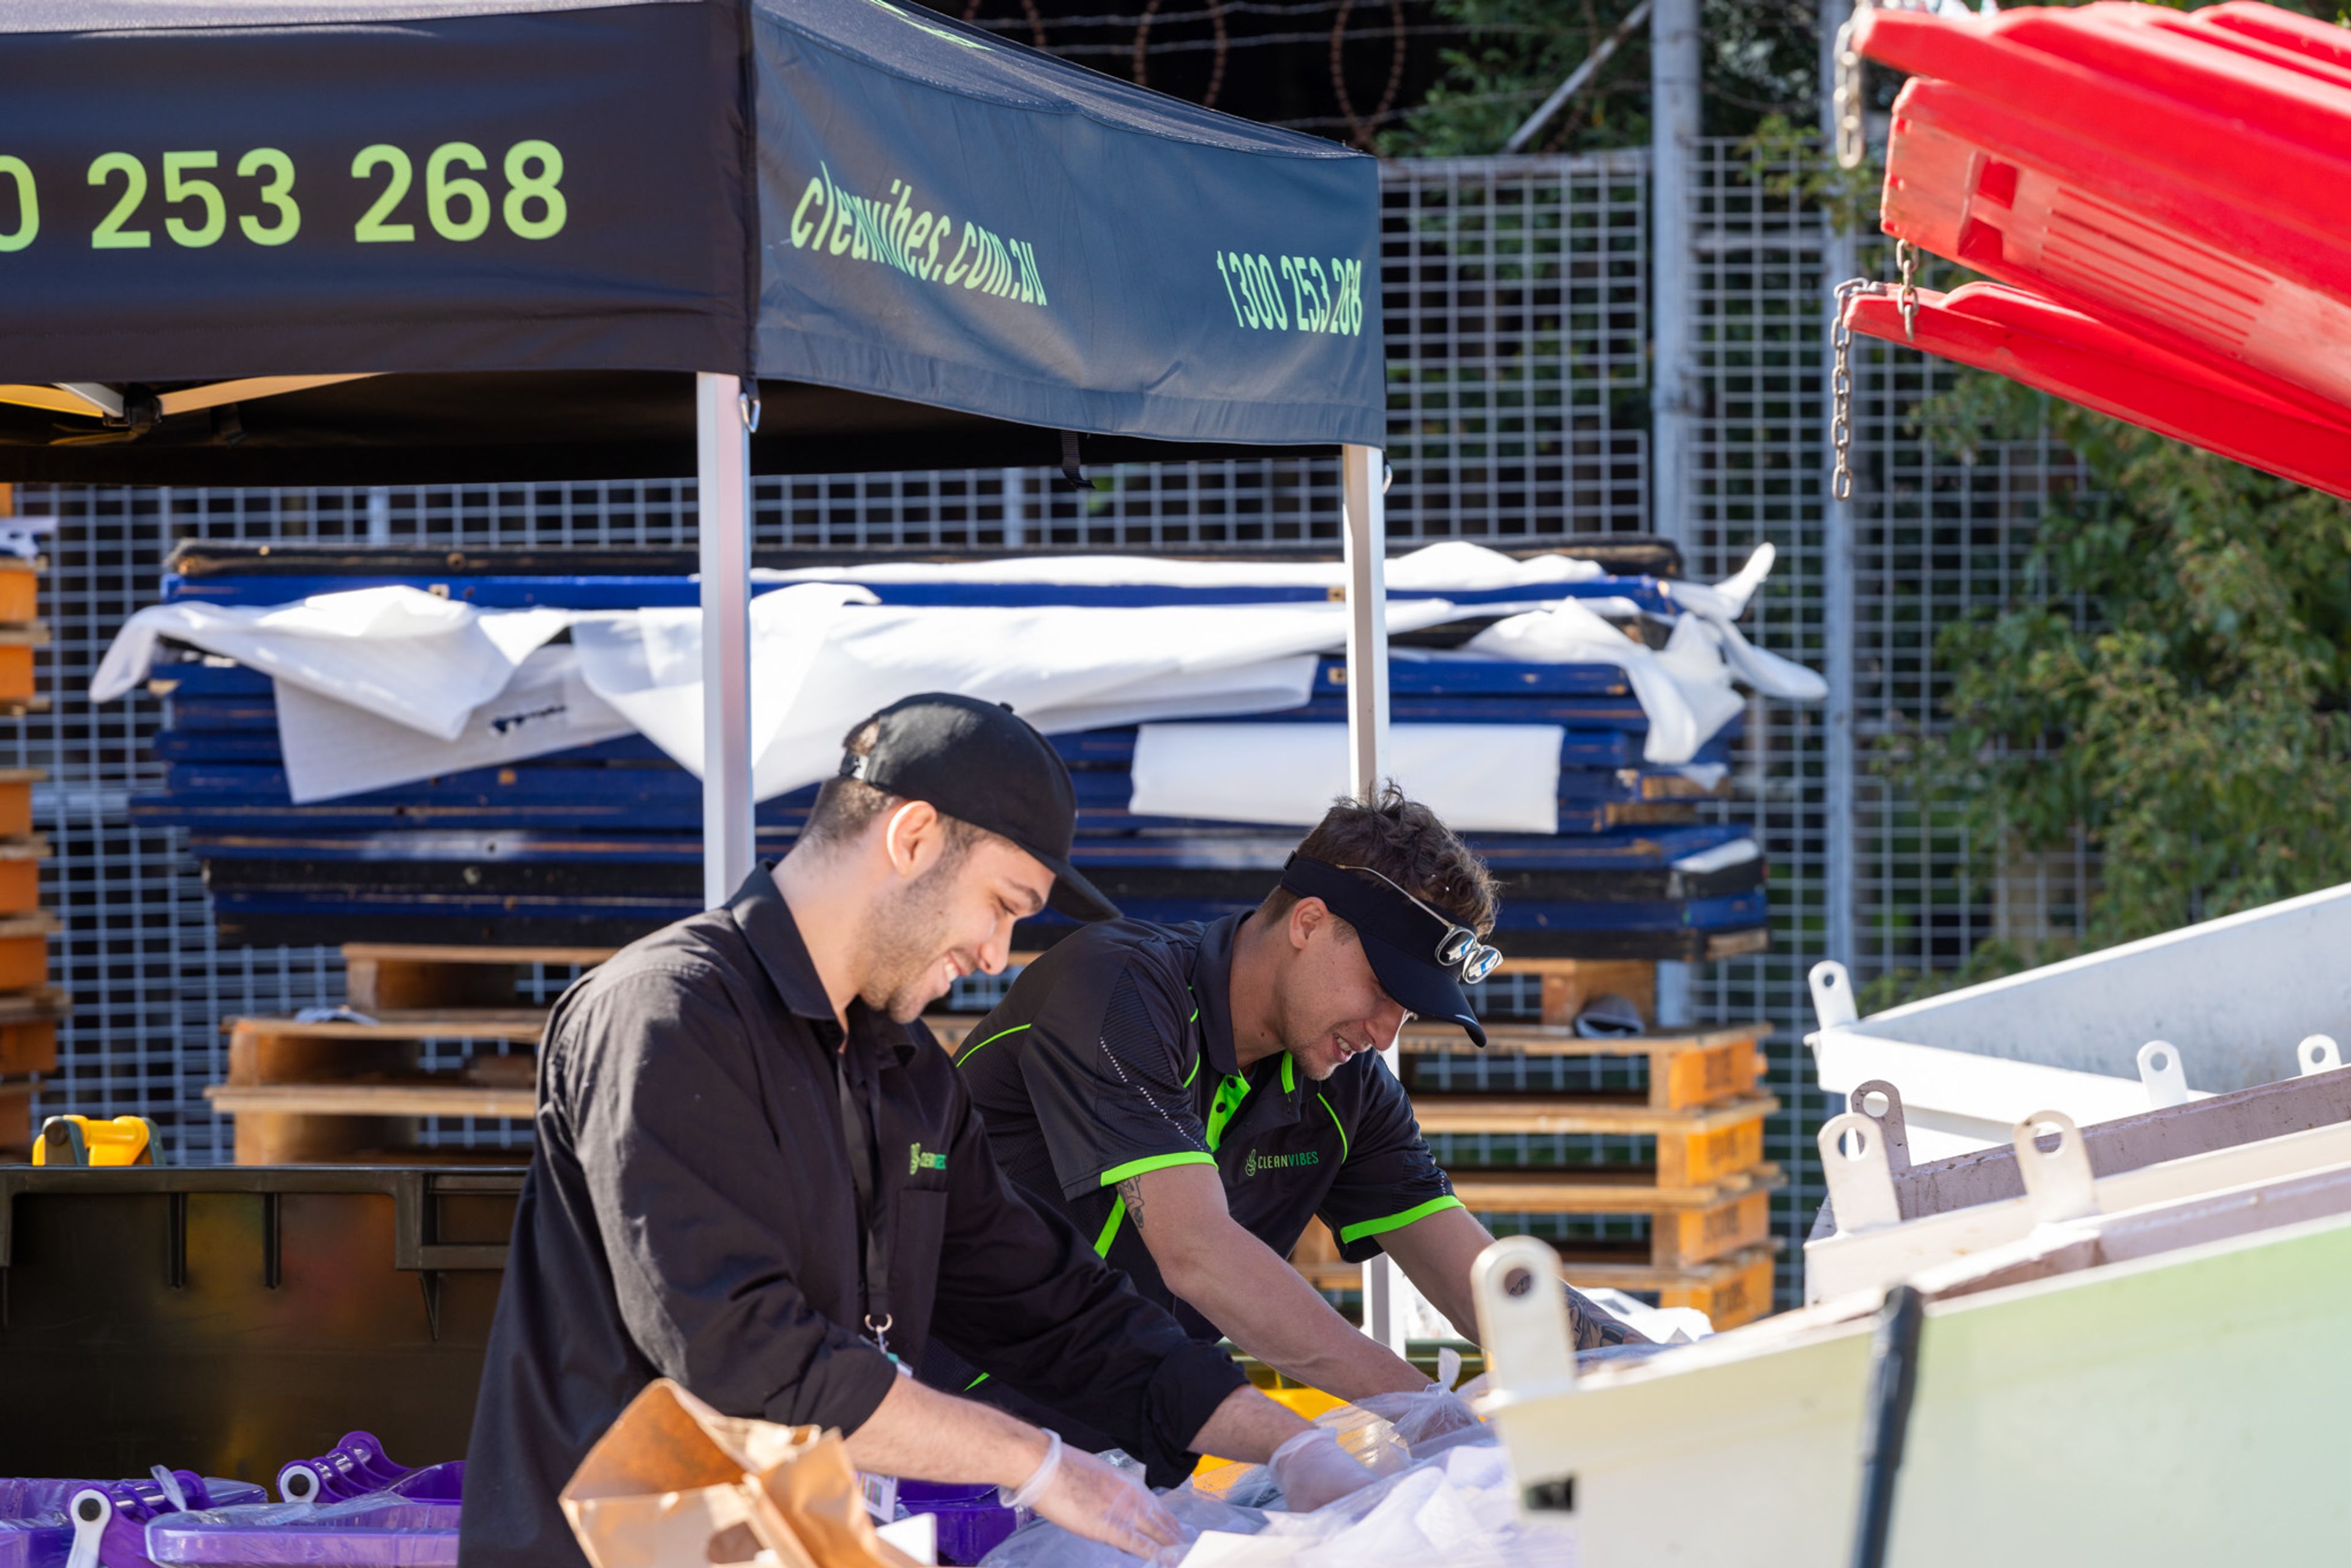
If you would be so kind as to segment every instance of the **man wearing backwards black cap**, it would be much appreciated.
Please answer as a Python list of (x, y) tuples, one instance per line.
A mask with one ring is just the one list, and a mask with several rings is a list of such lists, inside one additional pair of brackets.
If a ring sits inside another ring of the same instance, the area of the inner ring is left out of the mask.
[(1295, 1506), (1331, 1499), (1372, 1479), (1328, 1437), (1249, 1388), (1232, 1363), (1129, 1289), (1059, 1216), (1034, 1209), (1002, 1179), (960, 1077), (915, 1018), (959, 976), (1003, 967), (1014, 922), (1050, 904), (1081, 920), (1116, 913), (1067, 862), (1075, 810), (1069, 775), (1050, 746), (1006, 708), (932, 695), (899, 702), (860, 727), (792, 851), (773, 871), (755, 870), (731, 902), (633, 943), (569, 990), (550, 1015), (539, 1057), (536, 1149), (519, 1204), (470, 1447), (461, 1537), (466, 1568), (583, 1563), (556, 1501), (559, 1490), (623, 1406), (654, 1376), (675, 1378), (725, 1414), (840, 1429), (859, 1469), (914, 1479), (998, 1484), (1056, 1523), (1143, 1555), (1176, 1541), (1176, 1524), (1143, 1486), (1080, 1448), (996, 1409), (930, 1390), (902, 1374), (937, 1343), (1144, 1459), (1159, 1485), (1182, 1478), (1196, 1449), (1273, 1461)]
[[(1435, 815), (1390, 787), (1374, 803), (1339, 802), (1290, 858), (1277, 887), (1255, 912), (1180, 927), (1119, 919), (1081, 928), (1030, 964), (961, 1050), (957, 1061), (1012, 1183), (1040, 1207), (1058, 1207), (1107, 1259), (1204, 1340), (1221, 1334), (1288, 1375), (1334, 1395), (1423, 1422), (1468, 1420), (1458, 1403), (1377, 1396), (1426, 1394), (1428, 1378), (1346, 1322), (1284, 1260), (1314, 1215), (1327, 1221), (1350, 1261), (1384, 1250), (1458, 1331), (1475, 1334), (1469, 1266), (1492, 1238), (1457, 1199), (1422, 1138), (1402, 1087), (1377, 1057), (1413, 1015), (1456, 1024), (1480, 1048), (1486, 1039), (1461, 988), (1500, 961), (1482, 936), (1494, 923), (1495, 890), (1484, 865)], [(1017, 1390), (997, 1395), (941, 1347), (923, 1365), (925, 1378), (1050, 1420)], [(1640, 1336), (1571, 1291), (1580, 1347), (1640, 1342)]]

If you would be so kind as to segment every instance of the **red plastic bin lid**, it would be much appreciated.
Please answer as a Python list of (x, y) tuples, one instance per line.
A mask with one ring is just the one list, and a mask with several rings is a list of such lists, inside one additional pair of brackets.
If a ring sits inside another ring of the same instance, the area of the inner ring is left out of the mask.
[(1906, 338), (1898, 300), (1891, 290), (1854, 295), (1847, 303), (1844, 321), (1857, 332), (2011, 377), (2025, 384), (2293, 481), (2351, 499), (2351, 418), (2324, 419), (2203, 361), (2173, 354), (2095, 318), (2001, 285), (1975, 283), (1944, 294), (1919, 289), (1915, 339)]
[(1919, 75), (1897, 99), (1889, 149), (1884, 226), (1893, 235), (2218, 364), (2323, 418), (2351, 403), (2351, 32), (2259, 4), (2230, 4), (2187, 15), (2151, 5), (2104, 2), (2072, 10), (2030, 9), (1962, 19), (1871, 8), (1856, 21), (1856, 47), (1871, 57)]

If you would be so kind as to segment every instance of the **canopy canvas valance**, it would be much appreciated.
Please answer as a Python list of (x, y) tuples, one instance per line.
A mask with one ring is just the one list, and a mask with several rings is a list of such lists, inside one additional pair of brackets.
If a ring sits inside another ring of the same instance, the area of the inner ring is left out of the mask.
[(0, 11), (0, 478), (246, 484), (674, 476), (691, 465), (691, 371), (757, 378), (762, 411), (754, 459), (762, 471), (1064, 462), (1066, 432), (1089, 461), (1233, 448), (1381, 443), (1376, 164), (1335, 144), (1225, 117), (1067, 63), (900, 0), (23, 0)]

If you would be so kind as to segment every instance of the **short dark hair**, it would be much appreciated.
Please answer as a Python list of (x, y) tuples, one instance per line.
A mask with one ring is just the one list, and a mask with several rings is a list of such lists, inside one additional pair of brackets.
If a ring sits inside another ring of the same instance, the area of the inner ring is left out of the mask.
[[(821, 783), (798, 842), (818, 848), (847, 842), (858, 837), (876, 820), (904, 803), (904, 800), (858, 779), (836, 775)], [(985, 830), (942, 812), (947, 838), (946, 865), (953, 865), (977, 842), (991, 835)], [(842, 745), (847, 756), (868, 757), (879, 740), (879, 714), (858, 723), (844, 737)]]
[[(1299, 852), (1334, 865), (1366, 867), (1386, 876), (1426, 903), (1482, 935), (1490, 932), (1497, 917), (1499, 896), (1494, 879), (1481, 860), (1428, 807), (1410, 800), (1393, 780), (1384, 781), (1370, 800), (1340, 799), (1298, 846)], [(1262, 903), (1259, 912), (1270, 918), (1284, 916), (1298, 896), (1278, 886)]]

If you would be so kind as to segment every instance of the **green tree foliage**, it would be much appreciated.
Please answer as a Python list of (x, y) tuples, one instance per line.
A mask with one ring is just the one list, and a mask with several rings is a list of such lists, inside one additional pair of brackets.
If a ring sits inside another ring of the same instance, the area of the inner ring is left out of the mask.
[[(1468, 34), (1469, 47), (1445, 50), (1446, 76), (1397, 128), (1382, 135), (1379, 150), (1388, 156), (1478, 155), (1497, 152), (1518, 126), (1606, 38), (1633, 6), (1633, 0), (1435, 0), (1436, 16)], [(1799, 0), (1703, 0), (1702, 26), (1706, 64), (1706, 134), (1746, 134), (1767, 114), (1805, 117), (1817, 99), (1815, 11)], [(1646, 143), (1648, 136), (1648, 39), (1646, 26), (1636, 28), (1577, 97), (1540, 131), (1528, 151), (1569, 152)]]
[[(1970, 374), (1919, 409), (1920, 426), (1946, 451), (1968, 460), (1984, 441), (2028, 435), (2043, 417), (2081, 459), (2084, 483), (2053, 503), (2039, 528), (2020, 591), (2005, 607), (1949, 627), (1937, 639), (1937, 662), (1951, 677), (1946, 733), (1904, 738), (1887, 759), (1925, 798), (1955, 802), (1985, 870), (2001, 854), (2070, 847), (2079, 831), (2098, 854), (2099, 874), (2086, 903), (2087, 942), (2102, 946), (2350, 880), (2351, 876), (2351, 506), (1989, 375)], [(1978, 970), (2039, 961), (2041, 955), (1984, 953)]]

